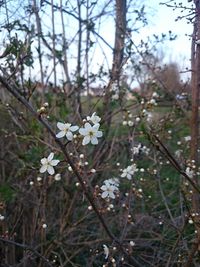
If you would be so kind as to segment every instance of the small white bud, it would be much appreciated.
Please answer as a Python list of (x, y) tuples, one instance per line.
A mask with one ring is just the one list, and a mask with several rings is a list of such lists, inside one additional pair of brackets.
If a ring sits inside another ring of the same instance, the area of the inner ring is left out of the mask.
[(68, 169), (71, 173), (72, 171), (72, 167), (70, 166), (69, 165)]
[(5, 216), (1, 215), (0, 216), (0, 221), (3, 221), (5, 218)]
[(134, 125), (133, 121), (128, 121), (128, 126), (132, 127)]
[(55, 181), (60, 181), (61, 179), (61, 173), (60, 175), (59, 173), (55, 175), (54, 178)]
[(135, 121), (136, 119), (136, 122), (138, 122), (140, 121), (140, 117), (136, 117)]
[(135, 242), (134, 241), (130, 241), (130, 245), (133, 246), (135, 246)]

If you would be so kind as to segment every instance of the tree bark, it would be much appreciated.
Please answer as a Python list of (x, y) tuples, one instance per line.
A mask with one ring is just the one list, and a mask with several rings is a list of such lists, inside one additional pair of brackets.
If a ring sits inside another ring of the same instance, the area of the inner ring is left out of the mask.
[(113, 57), (112, 76), (112, 80), (114, 81), (119, 80), (123, 63), (124, 51), (124, 46), (126, 30), (126, 0), (120, 1), (122, 0), (116, 0), (116, 20), (115, 37), (114, 52)]
[[(191, 58), (192, 80), (191, 79), (192, 87), (192, 103), (191, 126), (191, 147), (190, 158), (194, 167), (195, 173), (193, 178), (195, 183), (199, 185), (199, 180), (196, 174), (199, 163), (198, 149), (199, 143), (199, 104), (200, 82), (200, 45), (195, 41), (200, 40), (200, 1), (194, 0), (196, 16), (194, 23), (194, 28), (193, 32), (191, 52), (192, 52)], [(194, 220), (197, 233), (197, 240), (200, 240), (200, 196), (198, 192), (193, 188), (192, 203), (192, 212), (196, 214)], [(198, 249), (200, 252), (200, 244), (198, 244)]]

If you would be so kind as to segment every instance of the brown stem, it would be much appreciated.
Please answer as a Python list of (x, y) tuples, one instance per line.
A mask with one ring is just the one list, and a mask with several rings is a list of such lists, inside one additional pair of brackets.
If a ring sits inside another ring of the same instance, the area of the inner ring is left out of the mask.
[[(92, 193), (88, 191), (87, 186), (84, 182), (84, 181), (76, 167), (73, 161), (70, 157), (66, 149), (66, 146), (60, 141), (61, 140), (56, 138), (56, 136), (54, 132), (46, 120), (41, 117), (24, 97), (20, 95), (19, 91), (20, 91), (16, 85), (10, 81), (9, 84), (3, 76), (0, 76), (0, 81), (9, 92), (21, 103), (28, 109), (35, 118), (38, 121), (42, 124), (53, 138), (56, 143), (60, 148), (64, 155), (67, 162), (68, 162), (77, 178), (81, 186), (86, 197), (93, 209), (96, 214), (96, 215), (108, 236), (119, 248), (127, 257), (133, 263), (135, 267), (140, 267), (140, 266), (136, 260), (130, 255), (129, 254), (123, 246), (123, 245), (112, 233), (108, 227), (103, 217), (100, 213), (97, 207), (91, 194)], [(9, 76), (2, 70), (4, 74), (5, 78)]]
[(1, 237), (0, 238), (0, 242), (7, 244), (12, 245), (23, 248), (23, 250), (28, 250), (32, 252), (38, 257), (42, 259), (42, 261), (46, 263), (49, 267), (53, 267), (53, 266), (49, 261), (48, 259), (47, 259), (36, 250), (30, 246), (28, 245), (19, 243), (11, 240), (5, 239)]

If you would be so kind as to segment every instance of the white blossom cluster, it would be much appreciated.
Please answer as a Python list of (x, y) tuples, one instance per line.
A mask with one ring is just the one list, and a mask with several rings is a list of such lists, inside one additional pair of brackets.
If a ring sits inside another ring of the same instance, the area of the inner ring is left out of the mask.
[(147, 146), (143, 146), (142, 145), (141, 150), (144, 154), (149, 155), (150, 152), (150, 148), (146, 147)]
[[(84, 126), (80, 128), (76, 125), (72, 125), (71, 123), (66, 123), (58, 122), (56, 127), (60, 130), (56, 135), (57, 138), (61, 138), (65, 137), (68, 141), (72, 141), (75, 136), (74, 133), (75, 132), (79, 130), (79, 134), (83, 137), (82, 144), (82, 145), (86, 145), (90, 143), (94, 145), (98, 145), (98, 138), (102, 137), (103, 133), (99, 130), (101, 118), (94, 113), (93, 112), (92, 116), (87, 116), (87, 121), (84, 125)], [(52, 151), (47, 158), (45, 157), (41, 159), (41, 164), (40, 173), (44, 173), (47, 172), (51, 175), (55, 175), (55, 171), (54, 167), (56, 167), (60, 161), (61, 160), (54, 159), (54, 154)], [(59, 181), (61, 180), (61, 176), (58, 172), (54, 177), (55, 181)]]
[(191, 136), (185, 136), (184, 139), (185, 142), (187, 142), (191, 141)]
[(138, 171), (136, 164), (131, 164), (133, 165), (128, 166), (124, 169), (122, 171), (121, 177), (124, 178), (128, 178), (126, 179), (131, 180), (133, 175)]
[(133, 153), (133, 155), (138, 155), (140, 153), (141, 149), (141, 143), (140, 143), (136, 146), (135, 146), (131, 149)]
[(113, 94), (112, 95), (112, 100), (118, 100), (119, 98), (119, 87), (117, 83), (118, 82), (114, 82), (111, 87), (111, 90)]
[(146, 103), (156, 106), (157, 104), (156, 100), (153, 98), (151, 99)]
[(59, 122), (58, 121), (57, 126), (60, 131), (56, 136), (58, 138), (66, 137), (68, 139), (66, 140), (72, 141), (74, 137), (73, 134), (74, 131), (75, 133), (78, 129), (80, 134), (83, 138), (82, 145), (86, 145), (90, 143), (91, 141), (91, 144), (96, 145), (98, 144), (98, 138), (102, 137), (103, 134), (102, 131), (99, 131), (100, 124), (99, 123), (101, 119), (100, 117), (95, 114), (97, 113), (93, 113), (92, 116), (87, 116), (87, 121), (84, 125), (84, 126), (80, 128), (77, 126), (73, 126), (69, 123), (63, 123)]
[[(117, 178), (112, 178), (104, 181), (104, 183), (101, 187), (102, 192), (101, 196), (103, 199), (108, 198), (115, 199), (115, 192), (116, 194), (119, 190), (119, 179)], [(136, 164), (131, 164), (133, 165), (128, 166), (124, 169), (122, 171), (121, 177), (124, 178), (128, 178), (126, 179), (131, 180), (133, 176), (138, 170), (136, 166)]]
[(157, 100), (159, 97), (158, 93), (157, 92), (153, 92), (152, 97), (147, 103), (148, 104), (152, 105), (157, 106), (156, 98)]
[(189, 167), (187, 167), (185, 171), (185, 173), (186, 173), (188, 177), (193, 178), (194, 174), (194, 171)]
[(141, 146), (143, 145), (140, 143), (136, 146), (133, 146), (131, 150), (133, 153), (133, 155), (138, 155), (140, 152), (146, 154), (144, 155), (149, 155), (150, 149), (145, 146)]
[(145, 109), (142, 110), (142, 115), (145, 117), (147, 122), (151, 123), (153, 118), (153, 113), (148, 111)]

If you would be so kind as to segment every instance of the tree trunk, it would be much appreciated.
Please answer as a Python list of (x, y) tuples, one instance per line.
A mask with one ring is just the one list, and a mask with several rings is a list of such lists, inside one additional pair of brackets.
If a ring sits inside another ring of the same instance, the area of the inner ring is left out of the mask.
[[(191, 152), (190, 156), (192, 163), (194, 167), (195, 173), (193, 178), (196, 183), (199, 184), (198, 178), (196, 174), (199, 163), (198, 150), (199, 140), (198, 142), (199, 136), (199, 103), (200, 81), (200, 45), (195, 41), (200, 40), (200, 8), (199, 1), (195, 0), (194, 1), (196, 12), (196, 17), (194, 23), (194, 29), (193, 34), (191, 51), (192, 53), (191, 57), (192, 81), (192, 103), (191, 126)], [(193, 188), (192, 205), (192, 213), (196, 214), (194, 220), (197, 233), (197, 240), (200, 240), (200, 196), (198, 192)], [(200, 252), (200, 244), (198, 244), (198, 249)]]
[(124, 44), (126, 31), (126, 0), (120, 1), (122, 0), (116, 0), (116, 21), (115, 36), (115, 40), (113, 57), (112, 76), (112, 80), (114, 81), (118, 81), (120, 77), (122, 65), (123, 65), (124, 48)]

